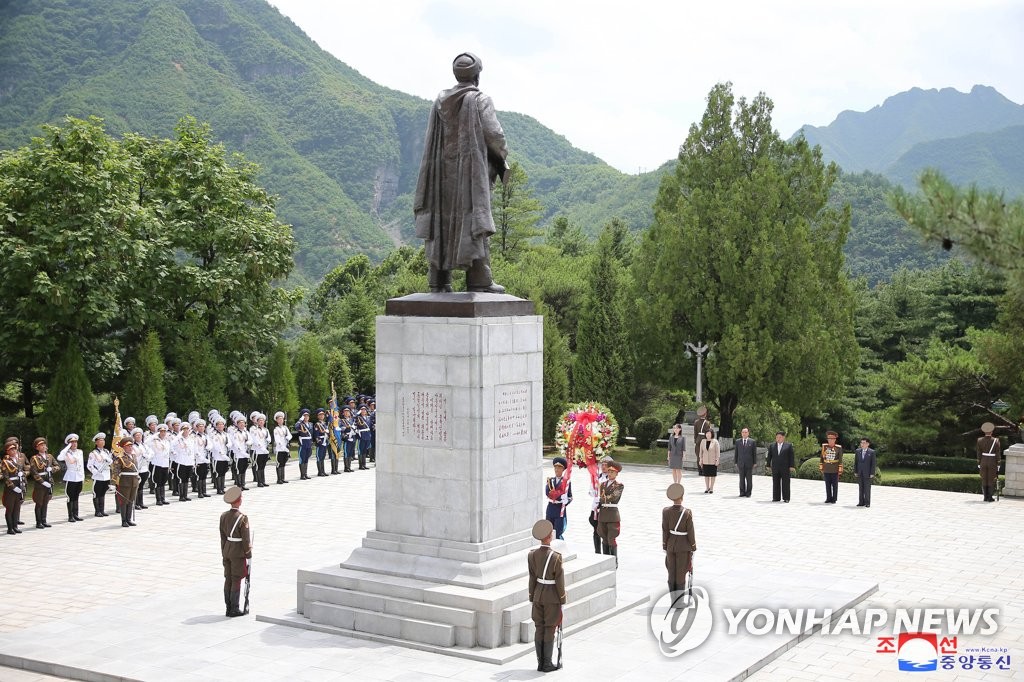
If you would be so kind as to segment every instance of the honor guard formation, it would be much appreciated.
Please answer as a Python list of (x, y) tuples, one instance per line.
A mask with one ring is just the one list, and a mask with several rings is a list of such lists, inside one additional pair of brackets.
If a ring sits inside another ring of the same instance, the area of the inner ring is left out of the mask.
[[(287, 484), (286, 471), (292, 440), (298, 440), (300, 477), (306, 481), (308, 461), (315, 448), (318, 477), (353, 471), (352, 462), (357, 460), (359, 469), (368, 469), (367, 463), (374, 463), (376, 405), (371, 396), (345, 397), (341, 411), (333, 398), (330, 407), (316, 410), (316, 420), (310, 420), (310, 409), (301, 410), (298, 421), (290, 428), (284, 412), (276, 412), (271, 425), (264, 413), (231, 411), (226, 419), (216, 408), (208, 412), (205, 421), (196, 410), (183, 420), (170, 411), (161, 422), (155, 414), (147, 416), (141, 429), (132, 416), (121, 422), (115, 400), (115, 431), (109, 439), (105, 432), (95, 433), (88, 455), (80, 447), (80, 435), (68, 433), (57, 457), (50, 454), (46, 438), (34, 438), (31, 457), (25, 455), (19, 438), (6, 437), (0, 468), (3, 476), (3, 502), (8, 536), (22, 533), (21, 505), (29, 493), (34, 504), (36, 528), (49, 528), (48, 509), (56, 484), (64, 482), (68, 523), (84, 521), (78, 506), (87, 474), (93, 481), (91, 496), (93, 517), (108, 517), (107, 498), (112, 491), (114, 512), (120, 516), (122, 528), (136, 526), (136, 511), (149, 509), (145, 502), (147, 490), (157, 506), (168, 505), (167, 491), (180, 502), (226, 494), (227, 476), (240, 491), (248, 490), (247, 480), (259, 487), (269, 487), (265, 471), (273, 456), (277, 484)], [(325, 462), (329, 457), (332, 469), (327, 474)], [(339, 459), (345, 464), (339, 471)]]

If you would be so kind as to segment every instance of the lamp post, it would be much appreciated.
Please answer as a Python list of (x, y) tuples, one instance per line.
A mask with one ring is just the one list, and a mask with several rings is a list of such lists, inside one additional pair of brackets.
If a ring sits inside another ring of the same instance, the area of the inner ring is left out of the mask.
[(700, 343), (694, 344), (687, 341), (685, 344), (688, 350), (686, 355), (695, 354), (697, 358), (696, 395), (696, 400), (697, 404), (703, 403), (702, 392), (702, 373), (703, 357), (705, 353), (709, 351), (710, 347), (707, 343)]

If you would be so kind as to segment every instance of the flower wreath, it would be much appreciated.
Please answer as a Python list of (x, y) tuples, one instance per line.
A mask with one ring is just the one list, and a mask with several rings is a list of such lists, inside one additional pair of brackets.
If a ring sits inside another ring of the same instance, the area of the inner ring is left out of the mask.
[(596, 489), (599, 469), (598, 460), (613, 449), (618, 431), (617, 422), (609, 409), (600, 403), (589, 401), (570, 406), (560, 419), (555, 431), (555, 442), (559, 455), (581, 468), (586, 468), (590, 473), (592, 487)]

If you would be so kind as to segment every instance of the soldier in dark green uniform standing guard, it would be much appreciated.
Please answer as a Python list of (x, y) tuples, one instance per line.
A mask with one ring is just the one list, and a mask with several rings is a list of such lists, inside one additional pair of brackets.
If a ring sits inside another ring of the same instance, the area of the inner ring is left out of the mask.
[(535, 523), (532, 531), (533, 537), (541, 542), (541, 546), (530, 551), (528, 558), (529, 582), (529, 599), (532, 604), (532, 617), (535, 627), (535, 647), (538, 663), (538, 671), (551, 672), (561, 668), (561, 651), (557, 665), (553, 661), (556, 630), (561, 627), (562, 617), (562, 605), (566, 603), (566, 596), (561, 555), (550, 546), (554, 536), (554, 528), (551, 522), (545, 519)]
[(224, 593), (227, 617), (243, 616), (248, 613), (247, 602), (244, 610), (239, 608), (242, 580), (248, 578), (251, 558), (251, 534), (247, 516), (240, 511), (242, 496), (242, 488), (233, 485), (223, 496), (224, 501), (231, 505), (231, 509), (221, 514), (219, 526), (225, 582)]
[(987, 502), (994, 502), (996, 498), (993, 497), (998, 478), (999, 458), (1002, 452), (1000, 440), (993, 435), (995, 425), (990, 422), (986, 422), (981, 425), (981, 429), (984, 435), (976, 441), (976, 452), (982, 484), (983, 499)]

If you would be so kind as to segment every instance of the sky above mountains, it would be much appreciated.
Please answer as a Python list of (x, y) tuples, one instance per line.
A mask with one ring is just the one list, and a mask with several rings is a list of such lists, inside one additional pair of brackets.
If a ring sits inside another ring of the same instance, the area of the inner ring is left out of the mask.
[(751, 98), (762, 90), (775, 102), (774, 124), (786, 138), (804, 124), (828, 125), (842, 109), (864, 111), (911, 87), (969, 89), (975, 84), (991, 85), (1014, 102), (1024, 102), (1024, 80), (1020, 76), (1024, 39), (1024, 4), (1016, 0), (906, 0), (899, 2), (868, 0), (749, 2), (722, 0), (716, 3), (584, 0), (522, 0), (514, 4), (461, 0), (377, 0), (365, 3), (339, 3), (305, 0), (269, 0), (324, 49), (379, 84), (429, 99), (454, 82), (449, 64), (462, 50), (476, 53), (485, 64), (480, 83), (499, 109), (526, 113), (626, 173), (652, 170), (676, 155), (690, 127), (703, 113), (707, 93), (716, 82), (733, 81), (735, 95)]

